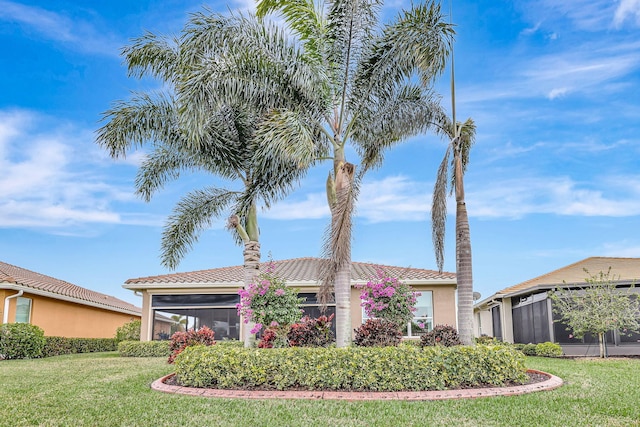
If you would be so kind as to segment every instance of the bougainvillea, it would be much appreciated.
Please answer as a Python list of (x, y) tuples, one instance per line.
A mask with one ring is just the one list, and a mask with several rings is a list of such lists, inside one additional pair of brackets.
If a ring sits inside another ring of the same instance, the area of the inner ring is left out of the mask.
[(375, 318), (384, 319), (399, 325), (405, 324), (411, 320), (416, 309), (416, 305), (417, 297), (421, 294), (413, 291), (410, 286), (400, 281), (396, 278), (390, 277), (381, 270), (377, 270), (377, 279), (369, 281), (366, 285), (360, 285), (361, 291), (360, 299), (362, 300), (361, 305), (364, 309), (368, 317)]
[(240, 302), (236, 306), (239, 315), (243, 317), (245, 323), (254, 322), (256, 326), (251, 330), (251, 334), (257, 334), (264, 328), (275, 328), (292, 324), (300, 320), (303, 311), (298, 307), (305, 299), (299, 298), (297, 290), (286, 286), (285, 281), (274, 274), (273, 269), (273, 264), (270, 264), (268, 270), (257, 277), (256, 282), (251, 284), (245, 289), (239, 290)]

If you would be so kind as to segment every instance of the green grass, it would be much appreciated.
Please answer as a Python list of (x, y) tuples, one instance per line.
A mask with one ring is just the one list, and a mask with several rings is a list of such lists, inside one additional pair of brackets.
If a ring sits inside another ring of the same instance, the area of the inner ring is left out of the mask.
[(485, 398), (470, 400), (413, 402), (393, 401), (365, 402), (329, 401), (212, 399), (159, 393), (148, 388), (152, 381), (172, 371), (163, 358), (120, 358), (116, 352), (61, 356), (35, 360), (0, 361), (0, 426), (204, 426), (498, 426), (640, 426), (640, 359), (616, 360), (580, 360), (550, 359), (530, 357), (527, 361), (528, 367), (552, 373), (564, 379), (566, 384), (557, 390), (520, 396)]

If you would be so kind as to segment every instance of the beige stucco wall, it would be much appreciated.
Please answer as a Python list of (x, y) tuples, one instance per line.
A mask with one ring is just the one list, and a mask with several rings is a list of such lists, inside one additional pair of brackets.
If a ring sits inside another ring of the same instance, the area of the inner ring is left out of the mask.
[[(437, 285), (411, 285), (417, 291), (431, 291), (433, 294), (433, 315), (434, 325), (443, 324), (449, 325), (457, 327), (456, 302), (456, 284), (439, 284)], [(159, 294), (188, 294), (193, 293), (204, 294), (208, 293), (217, 294), (237, 294), (238, 288), (234, 287), (221, 287), (219, 288), (170, 288), (141, 290), (142, 296), (142, 312), (143, 314), (141, 340), (147, 341), (152, 339), (152, 324), (150, 321), (152, 315), (151, 302), (151, 296)], [(352, 325), (354, 329), (362, 323), (362, 310), (360, 297), (360, 290), (352, 287), (351, 292), (351, 317)], [(318, 287), (303, 286), (305, 287), (299, 287), (301, 292), (318, 292)], [(247, 325), (241, 323), (240, 337), (243, 333), (243, 330)]]
[(474, 336), (477, 337), (482, 336), (480, 335), (494, 336), (492, 318), (491, 310), (487, 308), (479, 309), (474, 311)]
[[(98, 308), (36, 295), (25, 293), (21, 297), (32, 299), (30, 323), (43, 329), (45, 336), (60, 336), (72, 338), (114, 338), (117, 328), (133, 320), (140, 319), (140, 317), (130, 314), (115, 312)], [(10, 299), (8, 323), (15, 322), (15, 315), (16, 299)], [(16, 293), (15, 291), (0, 291), (1, 311), (4, 307), (5, 296), (10, 296)]]
[(449, 325), (457, 328), (456, 297), (456, 286), (452, 284), (453, 285), (445, 285), (420, 287), (416, 286), (416, 290), (421, 291), (433, 291), (434, 325)]

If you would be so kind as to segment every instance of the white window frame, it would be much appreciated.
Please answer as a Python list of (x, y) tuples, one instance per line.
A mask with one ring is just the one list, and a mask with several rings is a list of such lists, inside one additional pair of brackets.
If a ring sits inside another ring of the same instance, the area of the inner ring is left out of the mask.
[[(31, 323), (32, 305), (32, 299), (24, 297), (16, 297), (16, 302), (15, 323)], [(26, 321), (21, 319), (19, 321), (19, 316), (22, 310), (19, 310), (19, 307), (25, 305), (28, 307), (26, 312), (27, 317)]]
[[(414, 290), (423, 294), (427, 292), (431, 294), (431, 316), (417, 316), (407, 323), (406, 327), (407, 331), (407, 335), (403, 335), (403, 338), (419, 338), (421, 334), (414, 335), (412, 329), (412, 323), (418, 323), (422, 322), (428, 325), (428, 326), (420, 331), (428, 332), (434, 328), (433, 320), (433, 290)], [(362, 324), (364, 324), (369, 318), (363, 306), (362, 311)]]

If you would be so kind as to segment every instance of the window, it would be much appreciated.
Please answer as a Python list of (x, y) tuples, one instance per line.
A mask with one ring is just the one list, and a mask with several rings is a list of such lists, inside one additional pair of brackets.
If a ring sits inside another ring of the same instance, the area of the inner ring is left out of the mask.
[(30, 323), (31, 305), (32, 301), (30, 298), (18, 297), (16, 302), (16, 306), (15, 323)]
[[(182, 294), (180, 295), (152, 295), (153, 318), (155, 319), (153, 327), (153, 339), (168, 339), (173, 332), (189, 329), (198, 330), (205, 325), (214, 331), (216, 340), (227, 339), (240, 339), (240, 319), (235, 306), (240, 300), (239, 295), (235, 294)], [(171, 325), (170, 330), (167, 329), (168, 320)]]
[[(325, 315), (328, 317), (335, 314), (336, 309), (335, 302), (329, 303), (327, 305), (324, 312), (321, 309), (321, 305), (317, 297), (317, 293), (299, 293), (298, 297), (305, 298), (305, 300), (300, 306), (303, 311), (302, 316), (308, 316), (311, 318), (317, 318), (320, 316)], [(335, 336), (336, 330), (336, 324), (335, 319), (331, 322), (331, 329)]]
[[(417, 298), (416, 305), (416, 309), (412, 321), (407, 323), (402, 329), (403, 337), (418, 337), (433, 329), (433, 316), (432, 291), (423, 291), (417, 290), (422, 294)], [(369, 318), (363, 308), (363, 323)]]
[(416, 309), (413, 320), (406, 325), (403, 330), (403, 335), (406, 337), (418, 337), (433, 329), (433, 314), (432, 291), (418, 291), (422, 294), (417, 298)]

